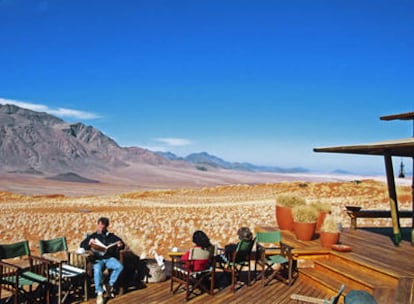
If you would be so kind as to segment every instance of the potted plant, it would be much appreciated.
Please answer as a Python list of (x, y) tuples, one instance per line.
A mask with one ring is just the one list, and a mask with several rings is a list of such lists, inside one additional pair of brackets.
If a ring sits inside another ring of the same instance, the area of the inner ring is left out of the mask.
[(321, 227), (327, 214), (331, 213), (331, 205), (328, 203), (323, 202), (319, 201), (316, 201), (312, 203), (312, 207), (313, 205), (318, 211), (319, 213), (316, 223), (315, 233), (319, 233)]
[(302, 206), (306, 204), (306, 202), (304, 198), (297, 195), (287, 194), (281, 194), (276, 197), (276, 217), (279, 229), (284, 230), (288, 230), (293, 231), (294, 225), (292, 213), (292, 208), (296, 206)]
[(327, 248), (331, 248), (332, 245), (338, 243), (340, 235), (340, 231), (338, 225), (338, 224), (335, 218), (332, 214), (328, 214), (325, 218), (320, 230), (320, 236), (321, 246)]
[(312, 240), (315, 232), (316, 224), (317, 219), (319, 215), (319, 211), (315, 207), (311, 205), (305, 205), (303, 206), (297, 206), (292, 209), (293, 216), (294, 222), (294, 231), (297, 239), (300, 240), (307, 241)]

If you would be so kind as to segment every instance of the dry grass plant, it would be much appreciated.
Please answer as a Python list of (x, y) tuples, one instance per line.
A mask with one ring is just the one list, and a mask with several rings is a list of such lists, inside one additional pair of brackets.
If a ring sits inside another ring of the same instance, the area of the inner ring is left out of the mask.
[(292, 209), (292, 211), (294, 222), (301, 223), (315, 223), (319, 215), (319, 211), (312, 205), (306, 205), (304, 206), (297, 206)]
[(276, 197), (276, 204), (283, 207), (288, 207), (293, 208), (297, 206), (302, 206), (306, 204), (306, 202), (305, 198), (297, 195), (291, 194), (281, 194)]

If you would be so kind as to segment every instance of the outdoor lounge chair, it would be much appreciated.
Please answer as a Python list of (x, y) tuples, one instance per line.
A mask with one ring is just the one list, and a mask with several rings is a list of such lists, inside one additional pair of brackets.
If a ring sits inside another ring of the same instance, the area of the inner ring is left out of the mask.
[[(257, 253), (255, 268), (257, 274), (257, 266), (262, 267), (257, 279), (263, 279), (263, 286), (265, 286), (271, 282), (275, 278), (291, 286), (294, 281), (298, 276), (297, 268), (291, 252), (292, 248), (281, 241), (281, 231), (273, 231), (269, 232), (257, 232), (256, 237), (256, 255)], [(278, 270), (272, 268), (276, 265), (280, 265)]]
[[(189, 259), (185, 261), (181, 261), (179, 256), (172, 256), (171, 283), (170, 289), (173, 294), (180, 289), (184, 289), (186, 291), (185, 296), (186, 301), (190, 299), (191, 294), (197, 295), (207, 291), (211, 295), (213, 295), (214, 284), (215, 262), (214, 254), (212, 251), (196, 247), (190, 250)], [(206, 269), (199, 271), (194, 271), (194, 262), (198, 260), (209, 260), (208, 266)], [(178, 284), (174, 289), (174, 283)]]
[(84, 298), (86, 302), (88, 298), (88, 282), (85, 269), (78, 267), (72, 263), (74, 258), (75, 253), (68, 252), (67, 242), (65, 237), (61, 237), (49, 240), (39, 240), (40, 254), (49, 261), (49, 272), (50, 282), (57, 287), (58, 303), (60, 304), (65, 302), (71, 294), (77, 296), (83, 289)]
[(31, 255), (28, 240), (16, 242), (16, 243), (0, 245), (0, 299), (2, 296), (2, 290), (6, 290), (10, 294), (9, 301), (12, 297), (14, 304), (27, 302), (30, 303), (50, 303), (49, 294), (48, 265), (42, 258)]

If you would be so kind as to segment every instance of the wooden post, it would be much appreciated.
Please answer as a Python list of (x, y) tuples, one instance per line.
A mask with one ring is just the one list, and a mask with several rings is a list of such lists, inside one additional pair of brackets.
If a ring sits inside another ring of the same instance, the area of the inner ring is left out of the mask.
[(412, 194), (411, 198), (412, 202), (412, 209), (413, 213), (412, 220), (411, 239), (411, 244), (414, 245), (414, 156), (412, 159)]
[(401, 233), (399, 216), (398, 207), (398, 203), (396, 191), (394, 175), (391, 155), (388, 151), (384, 155), (386, 171), (388, 188), (390, 203), (390, 208), (393, 226), (393, 239), (394, 245), (398, 246), (402, 239)]

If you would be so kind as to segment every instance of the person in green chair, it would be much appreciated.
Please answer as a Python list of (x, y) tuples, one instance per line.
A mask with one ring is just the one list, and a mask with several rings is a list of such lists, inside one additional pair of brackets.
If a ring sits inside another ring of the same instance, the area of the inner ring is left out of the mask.
[[(231, 243), (224, 246), (224, 254), (223, 254), (219, 257), (226, 262), (229, 260), (237, 248), (238, 244), (239, 243)], [(253, 238), (253, 234), (249, 228), (247, 227), (242, 227), (238, 229), (237, 234), (240, 241), (244, 240), (245, 241), (251, 241)]]
[[(97, 222), (97, 228), (96, 232), (88, 236), (81, 242), (80, 247), (86, 250), (91, 250), (94, 254), (95, 261), (93, 266), (94, 272), (94, 277), (95, 291), (97, 295), (97, 304), (103, 304), (104, 302), (103, 296), (104, 291), (108, 292), (110, 297), (115, 297), (115, 292), (114, 285), (116, 282), (123, 269), (123, 266), (119, 260), (119, 251), (125, 247), (124, 243), (120, 237), (108, 231), (109, 219), (105, 217), (100, 217)], [(103, 286), (103, 271), (105, 267), (111, 270), (109, 281), (109, 286)]]

